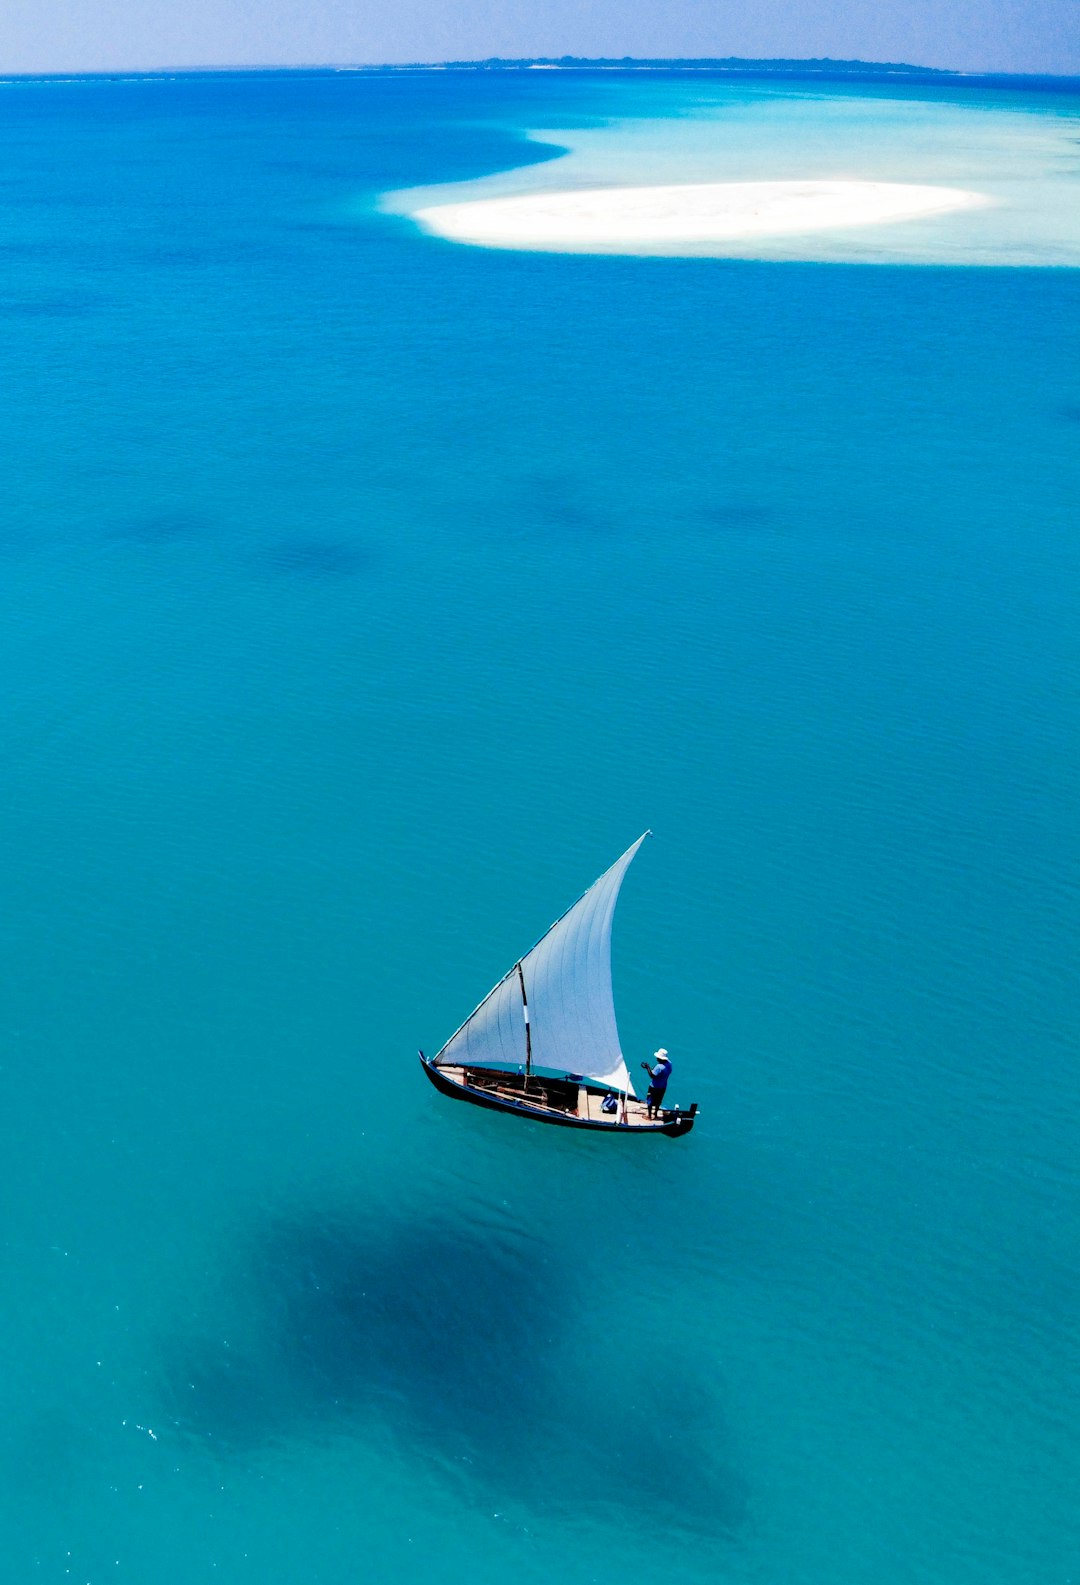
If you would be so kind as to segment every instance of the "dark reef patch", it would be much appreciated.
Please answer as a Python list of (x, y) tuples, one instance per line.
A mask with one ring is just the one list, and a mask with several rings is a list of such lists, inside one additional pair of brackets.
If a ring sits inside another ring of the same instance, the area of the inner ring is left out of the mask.
[(708, 526), (722, 530), (747, 531), (773, 526), (774, 514), (769, 507), (761, 503), (733, 501), (714, 503), (705, 507), (700, 512), (701, 520)]
[(161, 545), (188, 541), (204, 537), (210, 528), (209, 522), (198, 514), (180, 509), (167, 509), (131, 515), (112, 524), (109, 531), (110, 537), (116, 540), (149, 545)]
[(106, 298), (90, 292), (71, 291), (51, 294), (39, 297), (0, 297), (0, 317), (11, 318), (43, 319), (54, 318), (58, 319), (88, 317), (106, 306)]
[(310, 578), (337, 578), (353, 576), (371, 570), (376, 560), (371, 550), (346, 541), (311, 538), (297, 538), (281, 541), (264, 549), (259, 558), (260, 564), (270, 571)]
[(650, 1378), (647, 1347), (629, 1368), (623, 1344), (586, 1359), (582, 1317), (589, 1293), (577, 1260), (565, 1261), (538, 1236), (482, 1236), (444, 1222), (371, 1226), (340, 1218), (316, 1217), (272, 1226), (243, 1259), (233, 1307), (241, 1322), (205, 1328), (201, 1337), (167, 1352), (161, 1363), (166, 1413), (182, 1436), (242, 1458), (289, 1437), (389, 1434), (443, 1472), (464, 1466), (490, 1497), (521, 1499), (547, 1512), (633, 1508), (655, 1520), (716, 1537), (733, 1535), (745, 1509), (745, 1482), (718, 1464), (716, 1418), (711, 1393), (670, 1366), (662, 1381)]
[(373, 1238), (343, 1222), (321, 1219), (272, 1227), (246, 1262), (244, 1305), (255, 1327), (248, 1348), (197, 1347), (177, 1378), (189, 1384), (186, 1404), (182, 1387), (176, 1407), (193, 1429), (231, 1447), (243, 1447), (297, 1428), (387, 1409), (419, 1431), (483, 1442), (498, 1436), (498, 1422), (511, 1404), (518, 1414), (537, 1408), (538, 1375), (522, 1341), (522, 1316), (543, 1336), (557, 1324), (561, 1286), (541, 1261), (528, 1261), (524, 1250), (501, 1249), (443, 1227), (415, 1231), (398, 1227), (391, 1236)]
[(527, 532), (555, 532), (575, 537), (594, 536), (610, 532), (611, 521), (590, 502), (580, 483), (572, 474), (538, 474), (523, 480), (512, 521)]

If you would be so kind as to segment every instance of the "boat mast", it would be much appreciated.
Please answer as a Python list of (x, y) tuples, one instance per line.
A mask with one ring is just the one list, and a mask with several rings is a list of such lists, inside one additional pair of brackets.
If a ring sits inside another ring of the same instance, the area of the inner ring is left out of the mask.
[(529, 1011), (522, 964), (519, 959), (517, 968), (522, 994), (526, 1044), (526, 1061), (525, 1074), (527, 1080), (531, 1074), (531, 1035)]
[[(648, 829), (626, 852), (567, 908), (481, 1000), (430, 1060), (432, 1066), (469, 1059), (469, 1039), (466, 1033), (481, 1015), (479, 1051), (473, 1059), (520, 1069), (520, 1049), (513, 1033), (511, 980), (516, 976), (521, 990), (526, 1039), (526, 1074), (531, 1074), (532, 1056), (530, 1014), (523, 970), (524, 959), (531, 957), (613, 871), (620, 871), (612, 886), (616, 897), (626, 867), (646, 837), (652, 834)], [(616, 1068), (604, 1077), (620, 1080), (619, 1089), (629, 1085), (629, 1077), (618, 1049), (618, 1035), (610, 998), (610, 971), (609, 950), (610, 912), (615, 900), (609, 895), (607, 914), (594, 920), (591, 929), (599, 922), (608, 957), (598, 966), (602, 983), (595, 989), (606, 1001), (607, 1007), (594, 1008), (606, 1030), (611, 1051), (619, 1059)], [(544, 1006), (552, 975), (551, 965), (541, 962), (538, 968), (539, 984), (533, 982)], [(455, 1048), (463, 1035), (464, 1058)], [(510, 1015), (505, 1028), (501, 1021), (506, 1014)]]

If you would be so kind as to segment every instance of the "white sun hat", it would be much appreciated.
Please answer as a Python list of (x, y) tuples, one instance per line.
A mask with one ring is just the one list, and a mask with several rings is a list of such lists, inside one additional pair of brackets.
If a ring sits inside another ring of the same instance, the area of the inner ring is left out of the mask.
[(661, 1048), (654, 1052), (654, 1057), (658, 1059), (665, 1059), (669, 1054), (665, 1048)]

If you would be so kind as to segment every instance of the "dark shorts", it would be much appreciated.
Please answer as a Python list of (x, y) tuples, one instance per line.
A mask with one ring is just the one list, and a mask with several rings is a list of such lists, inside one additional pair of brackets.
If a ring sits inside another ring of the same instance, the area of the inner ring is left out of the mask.
[(647, 1099), (647, 1105), (651, 1106), (655, 1109), (659, 1109), (663, 1104), (664, 1096), (666, 1092), (666, 1086), (659, 1088), (655, 1086), (650, 1086), (648, 1090)]

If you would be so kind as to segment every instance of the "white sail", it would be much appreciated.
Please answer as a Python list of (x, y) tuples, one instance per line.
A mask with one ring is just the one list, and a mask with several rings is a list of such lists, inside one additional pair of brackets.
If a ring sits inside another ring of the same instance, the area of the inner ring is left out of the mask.
[(524, 1066), (527, 1053), (525, 1007), (527, 1001), (533, 1067), (575, 1073), (634, 1094), (619, 1042), (611, 985), (610, 935), (615, 903), (626, 870), (644, 840), (644, 834), (599, 878), (489, 994), (437, 1055), (436, 1062), (476, 1066)]

